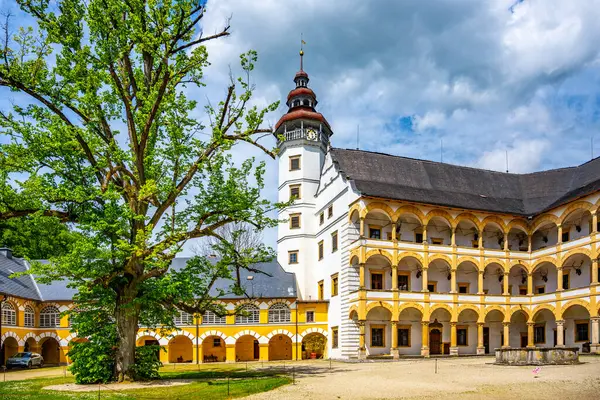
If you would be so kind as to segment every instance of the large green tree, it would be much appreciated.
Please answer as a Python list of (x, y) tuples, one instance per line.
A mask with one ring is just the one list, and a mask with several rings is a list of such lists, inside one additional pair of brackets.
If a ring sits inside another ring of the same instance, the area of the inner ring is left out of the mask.
[[(220, 102), (207, 105), (204, 113), (198, 113), (198, 104), (186, 95), (203, 89), (202, 74), (209, 61), (204, 42), (229, 35), (228, 23), (221, 32), (205, 37), (201, 29), (205, 11), (204, 1), (102, 0), (16, 0), (32, 25), (16, 29), (7, 17), (0, 46), (0, 86), (15, 93), (12, 110), (1, 110), (0, 199), (0, 221), (32, 215), (32, 222), (51, 218), (66, 224), (76, 235), (66, 254), (52, 257), (49, 265), (35, 265), (34, 270), (43, 280), (68, 279), (78, 288), (77, 309), (85, 318), (75, 318), (75, 327), (96, 346), (117, 347), (104, 355), (115, 364), (113, 376), (120, 380), (135, 378), (135, 349), (138, 326), (167, 323), (177, 307), (197, 313), (211, 307), (211, 299), (225, 292), (209, 290), (218, 278), (232, 278), (231, 268), (251, 268), (251, 263), (269, 258), (273, 253), (261, 245), (241, 253), (218, 232), (222, 226), (241, 221), (260, 230), (275, 223), (268, 212), (281, 206), (260, 198), (265, 167), (250, 160), (232, 160), (230, 149), (238, 143), (255, 147), (274, 157), (274, 151), (258, 142), (271, 131), (261, 127), (266, 113), (277, 108), (276, 102), (263, 109), (249, 106), (253, 89), (248, 76), (255, 66), (256, 54), (251, 51), (240, 56), (240, 78), (233, 77)], [(217, 236), (222, 259), (217, 264), (199, 256), (193, 259), (184, 269), (172, 272), (171, 261), (187, 240)], [(231, 290), (241, 290), (234, 283)]]

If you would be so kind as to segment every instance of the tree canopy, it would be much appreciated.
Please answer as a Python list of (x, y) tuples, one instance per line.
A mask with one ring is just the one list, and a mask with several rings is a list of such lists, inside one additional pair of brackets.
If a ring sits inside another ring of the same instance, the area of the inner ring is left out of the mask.
[[(78, 290), (72, 327), (91, 340), (87, 351), (80, 351), (81, 360), (101, 354), (114, 362), (112, 372), (93, 375), (98, 379), (136, 379), (135, 341), (139, 325), (168, 324), (178, 307), (198, 312), (212, 307), (211, 283), (220, 278), (231, 279), (231, 264), (241, 269), (274, 256), (271, 250), (259, 244), (240, 255), (218, 229), (239, 221), (260, 230), (277, 223), (268, 215), (283, 204), (274, 204), (261, 197), (265, 165), (250, 159), (233, 159), (230, 150), (239, 143), (256, 147), (274, 158), (275, 151), (258, 141), (272, 132), (263, 126), (265, 114), (278, 108), (277, 102), (262, 108), (251, 105), (253, 89), (250, 76), (258, 57), (254, 50), (240, 55), (240, 77), (233, 76), (220, 101), (206, 104), (203, 118), (197, 117), (200, 105), (186, 94), (192, 89), (202, 91), (204, 70), (209, 63), (205, 42), (229, 36), (231, 28), (227, 22), (221, 31), (207, 37), (201, 30), (206, 11), (205, 2), (190, 0), (163, 2), (140, 0), (16, 0), (32, 25), (16, 29), (9, 15), (4, 22), (0, 47), (0, 87), (17, 94), (11, 110), (0, 110), (0, 131), (3, 136), (0, 155), (0, 222), (26, 217), (33, 231), (58, 220), (72, 233), (65, 252), (49, 253), (51, 263), (33, 265), (41, 280), (68, 279)], [(198, 255), (182, 270), (172, 272), (171, 261), (187, 241), (205, 237), (216, 237), (223, 257), (216, 263)]]

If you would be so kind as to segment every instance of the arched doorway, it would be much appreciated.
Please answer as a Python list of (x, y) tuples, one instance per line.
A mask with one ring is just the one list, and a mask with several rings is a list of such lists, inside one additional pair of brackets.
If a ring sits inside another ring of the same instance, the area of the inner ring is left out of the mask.
[(136, 342), (137, 346), (156, 346), (156, 351), (155, 355), (157, 360), (160, 360), (160, 352), (161, 350), (159, 346), (160, 346), (159, 340), (152, 336), (147, 335), (139, 338)]
[(523, 347), (521, 348), (527, 347), (528, 341), (528, 328), (527, 326), (528, 316), (523, 310), (519, 310), (512, 313), (510, 320), (509, 336), (509, 343), (510, 347), (516, 348)]
[(221, 337), (217, 336), (209, 336), (204, 339), (202, 343), (203, 357), (203, 362), (217, 362), (226, 361), (226, 346), (224, 341)]
[(589, 343), (591, 339), (590, 314), (586, 307), (580, 304), (572, 304), (563, 310), (564, 330), (564, 344), (568, 347), (579, 347), (582, 352), (589, 352), (590, 350)]
[(503, 345), (503, 322), (505, 318), (504, 313), (501, 311), (496, 309), (488, 312), (485, 316), (485, 320), (483, 336), (485, 352), (486, 354), (493, 353), (495, 348), (501, 348)]
[(60, 353), (61, 351), (59, 343), (57, 340), (51, 337), (47, 337), (41, 340), (41, 354), (44, 360), (44, 364), (60, 364)]
[(366, 343), (367, 355), (371, 356), (375, 355), (390, 354), (391, 350), (391, 312), (386, 308), (381, 306), (377, 306), (368, 311), (366, 318)]
[(11, 357), (17, 353), (18, 353), (18, 344), (17, 340), (13, 337), (6, 337), (2, 344), (0, 357), (2, 361), (2, 365), (6, 365), (6, 361)]
[(397, 324), (398, 352), (401, 355), (419, 355), (422, 349), (421, 330), (422, 312), (418, 309), (414, 307), (406, 307), (399, 314), (399, 320)]
[(38, 345), (35, 339), (31, 337), (29, 337), (25, 342), (24, 347), (24, 351), (27, 352), (35, 352), (39, 353), (39, 350)]
[(269, 342), (269, 361), (284, 360), (292, 360), (292, 342), (290, 338), (286, 335), (282, 334), (277, 334), (272, 337)]
[(192, 340), (185, 336), (175, 336), (169, 343), (168, 349), (169, 363), (191, 363), (193, 360), (193, 345)]
[(325, 357), (326, 350), (327, 346), (327, 340), (325, 336), (320, 333), (311, 333), (303, 337), (302, 344), (302, 359), (321, 359)]
[(449, 354), (450, 348), (450, 326), (451, 314), (446, 308), (438, 308), (433, 311), (430, 316), (429, 333), (429, 346), (431, 355), (440, 354)]
[(259, 341), (253, 336), (249, 335), (245, 335), (238, 338), (236, 342), (235, 347), (236, 361), (252, 361), (260, 359)]
[(430, 329), (429, 334), (429, 346), (431, 355), (442, 354), (444, 350), (442, 343), (443, 324), (436, 320), (435, 318), (434, 322), (430, 323), (429, 328)]

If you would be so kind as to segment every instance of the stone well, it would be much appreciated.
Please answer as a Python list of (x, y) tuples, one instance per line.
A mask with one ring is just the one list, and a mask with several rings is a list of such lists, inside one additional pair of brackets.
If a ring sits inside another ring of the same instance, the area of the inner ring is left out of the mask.
[(496, 361), (495, 363), (501, 365), (560, 365), (575, 364), (579, 363), (579, 353), (580, 349), (576, 347), (550, 348), (535, 347), (533, 348), (499, 348), (495, 349)]

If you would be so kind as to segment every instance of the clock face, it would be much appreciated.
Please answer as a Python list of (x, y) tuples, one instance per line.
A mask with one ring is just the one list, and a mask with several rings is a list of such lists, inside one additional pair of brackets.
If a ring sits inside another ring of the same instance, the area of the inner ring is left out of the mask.
[(311, 129), (310, 128), (307, 132), (307, 139), (313, 141), (317, 140), (317, 132)]

